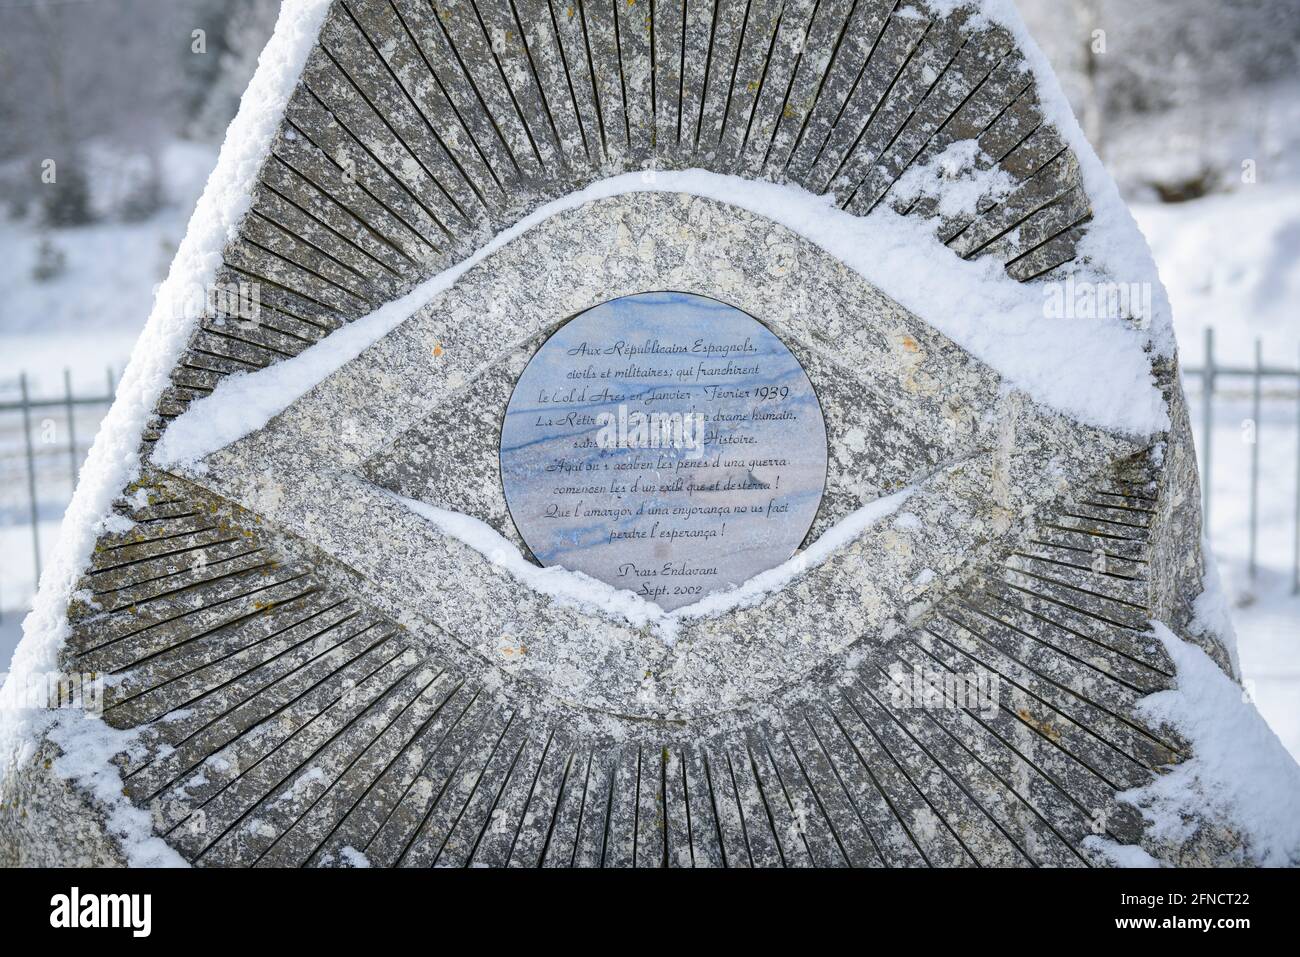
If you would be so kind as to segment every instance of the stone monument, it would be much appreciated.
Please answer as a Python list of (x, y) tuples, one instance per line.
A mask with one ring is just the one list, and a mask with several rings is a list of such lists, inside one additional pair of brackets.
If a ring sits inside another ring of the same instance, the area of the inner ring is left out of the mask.
[[(1164, 300), (1142, 242), (1008, 3), (940, 0), (632, 0), (612, 4), (490, 0), (290, 0), (166, 285), (255, 290), (253, 311), (207, 295), (197, 315), (161, 300), (81, 483), (62, 562), (47, 575), (17, 663), (103, 680), (102, 715), (62, 708), (22, 720), (4, 785), (0, 853), (11, 863), (189, 862), (198, 865), (854, 866), (1107, 864), (1126, 846), (1178, 863), (1235, 859), (1244, 839), (1209, 815), (1192, 837), (1165, 837), (1123, 796), (1195, 755), (1179, 731), (1144, 718), (1138, 702), (1178, 680), (1154, 620), (1234, 673), (1227, 646), (1194, 619), (1203, 579), (1197, 477)], [(1053, 316), (1053, 294), (1089, 287), (1092, 308), (1129, 284), (1146, 291), (1106, 314)]]

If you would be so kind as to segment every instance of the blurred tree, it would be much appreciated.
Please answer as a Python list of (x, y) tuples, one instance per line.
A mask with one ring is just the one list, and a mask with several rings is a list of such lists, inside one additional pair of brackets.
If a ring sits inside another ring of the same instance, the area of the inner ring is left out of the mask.
[[(168, 141), (184, 135), (218, 139), (228, 122), (279, 10), (275, 0), (8, 0), (0, 8), (0, 161), (22, 158), (27, 169), (47, 158), (58, 162), (58, 178), (48, 197), (38, 196), (50, 224), (70, 224), (88, 220), (101, 193), (111, 192), (112, 213), (132, 218), (147, 216), (165, 200), (159, 151)], [(110, 185), (93, 180), (95, 167), (87, 165), (88, 149), (94, 144), (109, 145), (122, 155), (143, 157)]]

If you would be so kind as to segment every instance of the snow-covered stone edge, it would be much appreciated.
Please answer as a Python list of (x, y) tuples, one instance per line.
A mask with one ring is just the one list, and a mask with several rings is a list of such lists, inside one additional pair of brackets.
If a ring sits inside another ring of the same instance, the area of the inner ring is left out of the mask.
[[(216, 163), (121, 380), (116, 397), (92, 445), (62, 523), (58, 544), (42, 575), (33, 609), (24, 621), (23, 634), (9, 667), (10, 681), (56, 671), (69, 630), (67, 611), (77, 582), (102, 531), (112, 526), (112, 503), (139, 474), (139, 444), (151, 414), (191, 336), (199, 317), (177, 307), (188, 300), (190, 291), (212, 288), (227, 242), (234, 238), (250, 206), (257, 178), (327, 12), (331, 0), (284, 0), (276, 26), (224, 141)], [(64, 746), (65, 758), (54, 762), (52, 772), (79, 785), (105, 809), (108, 828), (129, 863), (182, 866), (186, 861), (153, 835), (147, 813), (133, 807), (122, 793), (120, 778), (108, 759), (128, 744), (130, 736), (79, 710), (68, 709), (52, 713), (8, 709), (0, 713), (0, 777), (33, 758), (39, 733)]]
[[(1151, 621), (1151, 635), (1165, 647), (1175, 667), (1175, 687), (1143, 697), (1136, 705), (1136, 714), (1153, 727), (1167, 726), (1177, 731), (1190, 745), (1191, 757), (1141, 787), (1122, 792), (1117, 798), (1140, 809), (1148, 826), (1141, 845), (1124, 845), (1096, 836), (1085, 839), (1085, 845), (1119, 867), (1168, 867), (1168, 858), (1190, 848), (1195, 863), (1219, 865), (1233, 863), (1275, 867), (1300, 865), (1300, 767), (1257, 709), (1246, 690), (1199, 646), (1178, 636), (1162, 622)], [(1207, 562), (1202, 592), (1194, 604), (1194, 616), (1189, 628), (1229, 649), (1235, 669), (1235, 639), (1218, 575), (1212, 559)]]

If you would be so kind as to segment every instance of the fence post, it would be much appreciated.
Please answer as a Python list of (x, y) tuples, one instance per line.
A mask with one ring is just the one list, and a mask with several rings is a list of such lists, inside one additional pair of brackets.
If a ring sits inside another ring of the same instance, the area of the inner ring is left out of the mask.
[(65, 406), (68, 428), (68, 447), (70, 463), (70, 490), (75, 491), (79, 463), (77, 453), (74, 398), (73, 394), (70, 369), (65, 367), (64, 373), (65, 395)]
[(1202, 525), (1205, 536), (1211, 534), (1210, 524), (1212, 476), (1212, 432), (1213, 424), (1212, 407), (1215, 382), (1214, 347), (1214, 329), (1208, 326), (1205, 331), (1205, 352), (1203, 376), (1204, 404), (1202, 448)]
[(1300, 595), (1300, 361), (1298, 361), (1296, 374), (1297, 394), (1296, 442), (1297, 446), (1296, 456), (1295, 497), (1295, 520), (1293, 550), (1293, 594)]
[(27, 378), (25, 371), (20, 374), (20, 388), (25, 444), (34, 562), (35, 582), (39, 585), (41, 570), (41, 555), (39, 535), (39, 511), (37, 495), (34, 453), (31, 431), (31, 411)]
[(1257, 575), (1257, 557), (1260, 447), (1261, 437), (1262, 348), (1261, 340), (1257, 337), (1255, 341), (1255, 363), (1253, 375), (1252, 408), (1252, 434), (1248, 541), (1248, 577), (1253, 583)]

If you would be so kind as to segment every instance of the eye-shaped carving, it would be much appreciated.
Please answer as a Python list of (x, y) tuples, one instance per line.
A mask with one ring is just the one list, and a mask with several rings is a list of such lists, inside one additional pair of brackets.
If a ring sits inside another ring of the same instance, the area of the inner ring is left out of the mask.
[[(590, 203), (553, 217), (498, 250), (259, 432), (211, 457), (203, 481), (304, 538), (365, 579), (369, 599), (439, 647), (451, 636), (473, 666), (503, 669), (555, 699), (613, 715), (685, 719), (727, 711), (770, 696), (859, 645), (879, 649), (924, 617), (935, 601), (983, 564), (1013, 549), (1031, 517), (1078, 479), (1136, 448), (1121, 437), (1071, 424), (1003, 386), (993, 372), (807, 242), (762, 218), (710, 200), (683, 195), (630, 194)], [(500, 425), (527, 363), (567, 320), (611, 299), (663, 290), (665, 286), (732, 305), (763, 320), (802, 368), (826, 411), (826, 491), (803, 551), (777, 577), (668, 612), (646, 601), (632, 607), (611, 590), (593, 598), (526, 564), (527, 548), (514, 529), (500, 478)], [(578, 236), (616, 251), (636, 247), (612, 273), (551, 255)], [(283, 490), (272, 502), (248, 478), (271, 467), (285, 476)], [(462, 532), (476, 518), (508, 541)], [(553, 263), (544, 275), (535, 268), (539, 258)]]

